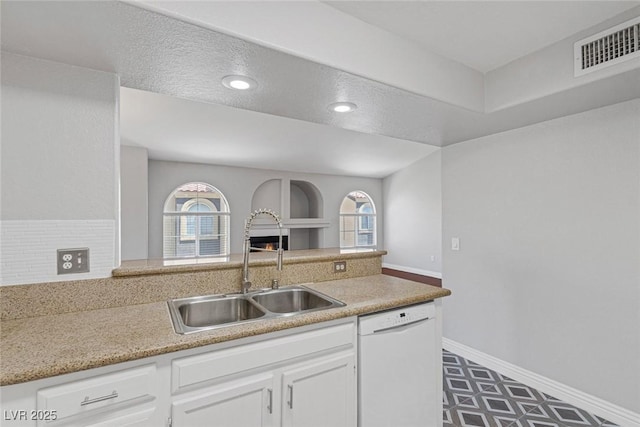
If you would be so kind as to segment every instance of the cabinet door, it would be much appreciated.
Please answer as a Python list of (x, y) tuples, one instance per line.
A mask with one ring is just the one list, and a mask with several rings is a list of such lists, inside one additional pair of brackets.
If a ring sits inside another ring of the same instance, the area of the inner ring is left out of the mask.
[(272, 426), (273, 400), (273, 390), (274, 378), (271, 372), (266, 374), (251, 376), (209, 388), (185, 398), (174, 401), (172, 405), (172, 427), (198, 427), (203, 426), (236, 427), (267, 427)]
[(324, 427), (328, 426), (337, 427), (352, 427), (356, 425), (357, 404), (356, 389), (355, 354), (349, 351), (318, 359), (305, 363), (284, 371), (283, 375), (282, 404), (282, 425), (289, 427)]

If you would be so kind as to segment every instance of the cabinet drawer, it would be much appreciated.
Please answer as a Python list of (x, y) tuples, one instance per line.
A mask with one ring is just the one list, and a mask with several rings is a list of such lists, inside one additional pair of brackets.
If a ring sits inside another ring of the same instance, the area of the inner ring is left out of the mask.
[(335, 348), (354, 346), (355, 336), (355, 322), (338, 325), (255, 343), (240, 346), (195, 356), (187, 357), (174, 360), (172, 364), (172, 389), (174, 393), (188, 387), (228, 375), (265, 366)]
[[(88, 414), (106, 408), (115, 409), (128, 403), (154, 399), (157, 391), (157, 377), (155, 364), (140, 367), (94, 377), (65, 384), (42, 389), (37, 392), (37, 407), (39, 411), (55, 411), (58, 420), (81, 414)], [(38, 425), (47, 424), (43, 422)]]

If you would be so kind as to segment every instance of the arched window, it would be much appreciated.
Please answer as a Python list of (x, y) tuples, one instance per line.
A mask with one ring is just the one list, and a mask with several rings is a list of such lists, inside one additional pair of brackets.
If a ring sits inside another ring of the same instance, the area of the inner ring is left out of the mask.
[(174, 258), (224, 256), (229, 255), (229, 223), (230, 213), (228, 204), (223, 194), (216, 188), (209, 184), (197, 182), (182, 185), (173, 191), (166, 200), (164, 207), (163, 254), (164, 258)]
[(373, 202), (369, 195), (361, 191), (352, 191), (344, 198), (340, 208), (340, 248), (376, 248), (376, 218), (375, 207)]

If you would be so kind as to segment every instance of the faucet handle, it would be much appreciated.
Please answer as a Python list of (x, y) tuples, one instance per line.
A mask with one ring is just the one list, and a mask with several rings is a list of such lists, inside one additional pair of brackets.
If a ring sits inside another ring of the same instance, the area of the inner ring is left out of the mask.
[(242, 282), (241, 289), (243, 294), (249, 293), (248, 292), (249, 289), (252, 285), (251, 281), (245, 280), (243, 281)]

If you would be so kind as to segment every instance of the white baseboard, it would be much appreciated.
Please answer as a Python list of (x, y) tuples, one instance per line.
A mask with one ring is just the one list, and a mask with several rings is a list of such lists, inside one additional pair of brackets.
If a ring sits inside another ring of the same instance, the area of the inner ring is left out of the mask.
[(411, 273), (442, 279), (442, 273), (438, 272), (409, 267), (398, 265), (386, 263), (382, 263), (382, 267), (401, 271)]
[(640, 414), (624, 408), (566, 385), (527, 370), (447, 338), (443, 338), (443, 348), (454, 353), (502, 374), (533, 388), (562, 400), (579, 408), (606, 419), (623, 427), (640, 427)]

